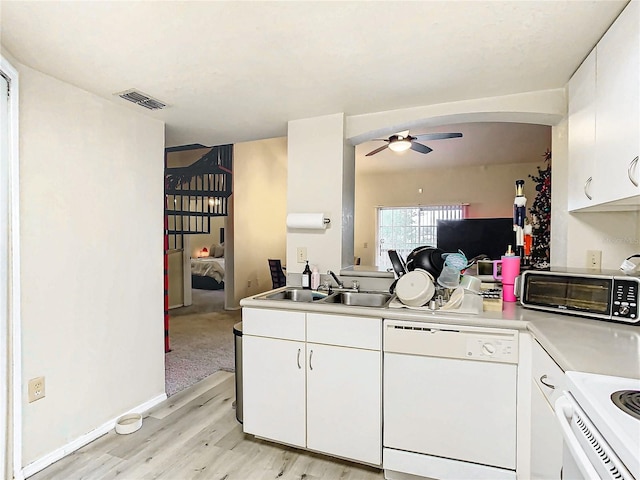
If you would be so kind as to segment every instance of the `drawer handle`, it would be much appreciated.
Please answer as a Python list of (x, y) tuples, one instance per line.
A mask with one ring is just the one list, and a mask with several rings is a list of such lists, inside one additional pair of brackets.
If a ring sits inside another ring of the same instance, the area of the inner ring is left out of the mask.
[(300, 362), (301, 349), (298, 349), (297, 358), (297, 364), (299, 369), (301, 369), (302, 368)]
[(592, 181), (592, 177), (589, 177), (585, 183), (584, 188), (584, 193), (586, 197), (590, 200), (592, 200), (592, 196), (588, 193), (589, 188)]
[(553, 390), (553, 389), (557, 388), (555, 386), (545, 381), (547, 379), (547, 375), (545, 374), (540, 377), (540, 382), (547, 387)]
[(313, 350), (310, 350), (309, 361), (309, 366), (310, 370), (313, 370), (312, 363)]
[(630, 163), (628, 169), (628, 175), (629, 179), (634, 186), (638, 188), (638, 182), (634, 179), (632, 175), (632, 171), (637, 164), (640, 157), (636, 156)]

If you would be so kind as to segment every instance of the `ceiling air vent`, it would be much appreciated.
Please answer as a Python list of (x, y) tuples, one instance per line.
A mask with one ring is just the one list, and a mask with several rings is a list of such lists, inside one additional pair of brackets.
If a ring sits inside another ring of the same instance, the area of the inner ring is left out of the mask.
[(126, 91), (114, 94), (124, 99), (151, 110), (156, 110), (161, 109), (167, 106), (166, 104), (159, 101), (153, 98), (148, 95), (134, 89), (131, 89)]

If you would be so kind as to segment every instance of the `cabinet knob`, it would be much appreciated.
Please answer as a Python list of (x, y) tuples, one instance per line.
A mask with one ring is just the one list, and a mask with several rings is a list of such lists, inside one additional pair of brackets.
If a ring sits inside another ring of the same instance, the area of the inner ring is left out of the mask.
[(297, 364), (299, 369), (301, 369), (302, 368), (300, 362), (301, 349), (298, 349), (297, 358)]
[(628, 169), (628, 175), (629, 179), (634, 186), (638, 188), (638, 181), (633, 178), (632, 172), (635, 168), (638, 162), (639, 158), (637, 155), (630, 163)]
[(313, 350), (310, 350), (309, 361), (309, 369), (312, 370), (313, 370), (312, 363)]

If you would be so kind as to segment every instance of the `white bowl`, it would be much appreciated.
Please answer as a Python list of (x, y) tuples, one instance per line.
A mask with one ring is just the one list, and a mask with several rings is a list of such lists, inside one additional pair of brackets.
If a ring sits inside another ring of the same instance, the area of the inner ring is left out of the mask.
[(433, 277), (427, 272), (420, 269), (416, 269), (403, 275), (397, 282), (395, 290), (398, 299), (404, 304), (408, 306), (419, 307), (429, 303), (435, 292), (435, 287), (433, 281)]
[(142, 415), (134, 413), (132, 414), (128, 414), (121, 417), (116, 421), (115, 429), (116, 433), (121, 434), (129, 434), (134, 432), (140, 429), (142, 425)]

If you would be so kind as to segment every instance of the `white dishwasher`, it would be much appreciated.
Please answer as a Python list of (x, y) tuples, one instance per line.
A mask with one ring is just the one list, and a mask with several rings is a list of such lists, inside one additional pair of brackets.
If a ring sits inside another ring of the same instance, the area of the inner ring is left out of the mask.
[(407, 321), (384, 320), (384, 409), (383, 464), (386, 479), (408, 478), (405, 474), (444, 480), (463, 479), (516, 479), (516, 410), (518, 343), (518, 331), (504, 329), (447, 325)]

